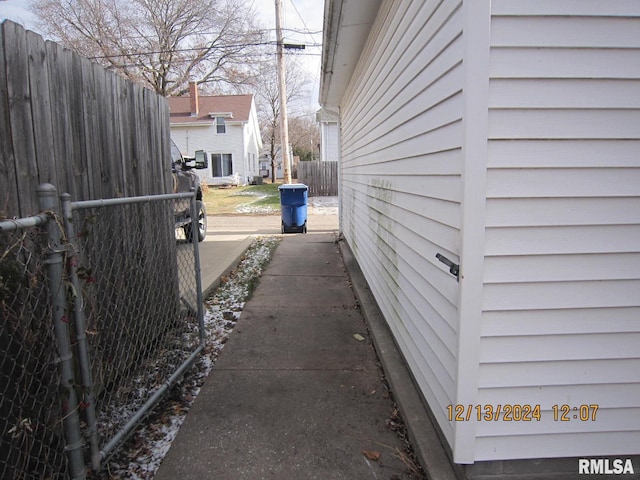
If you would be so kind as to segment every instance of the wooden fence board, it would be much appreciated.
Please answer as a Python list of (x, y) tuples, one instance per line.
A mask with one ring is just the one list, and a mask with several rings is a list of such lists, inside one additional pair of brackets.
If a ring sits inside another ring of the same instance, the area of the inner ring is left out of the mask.
[(17, 185), (15, 179), (16, 173), (13, 146), (11, 138), (11, 131), (5, 62), (4, 45), (4, 28), (0, 28), (0, 33), (0, 218), (9, 217), (11, 213), (19, 212), (19, 207), (17, 193)]
[(89, 195), (94, 199), (107, 197), (103, 192), (100, 171), (102, 167), (103, 161), (102, 151), (99, 147), (99, 135), (98, 131), (97, 118), (99, 106), (97, 100), (97, 93), (95, 90), (95, 81), (93, 75), (93, 67), (91, 63), (83, 58), (81, 68), (82, 66), (80, 83), (83, 93), (85, 136), (86, 141), (83, 159), (83, 163), (86, 163), (87, 171), (91, 189)]
[[(62, 191), (69, 193), (75, 198), (75, 191), (68, 188), (68, 178), (72, 177), (73, 167), (73, 161), (71, 134), (71, 122), (69, 118), (69, 111), (68, 92), (66, 88), (66, 74), (68, 67), (67, 60), (63, 48), (52, 42), (45, 42), (47, 68), (49, 73), (49, 91), (48, 96), (51, 110), (52, 148), (50, 155), (50, 159), (57, 173), (57, 182), (53, 184)], [(70, 186), (76, 186), (73, 181)]]
[(66, 120), (72, 122), (72, 139), (74, 143), (73, 156), (70, 160), (74, 163), (74, 174), (73, 181), (76, 185), (76, 196), (79, 200), (92, 199), (91, 178), (88, 166), (88, 161), (91, 157), (87, 155), (87, 144), (89, 140), (85, 135), (84, 112), (87, 108), (85, 104), (83, 91), (84, 87), (81, 82), (83, 81), (82, 74), (84, 59), (72, 53), (70, 53), (71, 69), (68, 73), (66, 79), (66, 86), (69, 96), (69, 116)]
[[(31, 105), (33, 100), (30, 95), (29, 86), (27, 45), (25, 28), (12, 22), (3, 22), (2, 27), (4, 38), (5, 66), (6, 70), (11, 138), (13, 143), (14, 157), (16, 169), (16, 189), (20, 213), (26, 216), (38, 213), (37, 200), (32, 192), (39, 182), (38, 177)], [(11, 217), (16, 212), (9, 212)]]
[(308, 196), (338, 196), (338, 183), (337, 179), (338, 167), (338, 162), (332, 161), (327, 162), (319, 161), (306, 161), (298, 163), (298, 181), (307, 185), (309, 189)]
[(38, 179), (39, 183), (50, 183), (56, 186), (59, 182), (57, 172), (56, 158), (53, 156), (54, 150), (52, 126), (53, 122), (50, 95), (48, 68), (46, 60), (46, 48), (43, 38), (31, 31), (26, 31), (26, 37), (27, 43), (29, 84), (33, 125), (33, 136), (35, 151), (35, 159), (37, 163)]
[[(130, 101), (129, 84), (122, 79), (118, 78), (116, 85), (116, 91), (112, 94), (119, 107), (119, 120), (118, 124), (119, 130), (119, 135), (121, 139), (120, 148), (120, 154), (122, 158), (122, 168), (124, 172), (130, 170), (131, 156), (131, 152), (135, 149), (133, 139), (130, 132), (130, 127), (129, 123), (130, 113), (129, 109)], [(131, 177), (124, 174), (123, 185), (123, 190), (126, 196), (132, 196), (134, 190), (132, 186)]]
[(111, 143), (111, 149), (109, 155), (113, 157), (116, 164), (114, 174), (115, 189), (117, 196), (122, 197), (129, 196), (126, 187), (126, 176), (125, 172), (127, 171), (123, 150), (124, 131), (122, 129), (122, 114), (120, 88), (122, 78), (118, 76), (109, 75), (107, 79), (109, 83), (109, 108), (111, 112), (111, 118), (110, 127), (111, 131), (110, 135), (113, 140)]

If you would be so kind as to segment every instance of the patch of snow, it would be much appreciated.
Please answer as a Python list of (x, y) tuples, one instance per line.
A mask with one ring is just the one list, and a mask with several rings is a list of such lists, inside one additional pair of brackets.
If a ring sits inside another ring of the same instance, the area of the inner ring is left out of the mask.
[(242, 192), (238, 192), (238, 196), (248, 196), (256, 198), (250, 203), (247, 203), (236, 206), (236, 212), (243, 214), (253, 214), (257, 215), (272, 214), (279, 213), (280, 210), (279, 207), (254, 205), (255, 202), (268, 198), (270, 195), (264, 193), (253, 191), (246, 191)]
[[(254, 240), (236, 269), (223, 280), (212, 296), (206, 299), (204, 319), (206, 334), (206, 343), (204, 352), (182, 379), (154, 411), (143, 425), (136, 430), (132, 437), (110, 460), (106, 469), (94, 478), (149, 480), (153, 478), (201, 388), (206, 378), (227, 341), (256, 283), (270, 259), (272, 253), (279, 241), (280, 237), (259, 237)], [(142, 377), (137, 383), (146, 382)]]
[(254, 197), (265, 198), (267, 195), (264, 193), (259, 191), (251, 190), (246, 190), (242, 191), (239, 191), (235, 193), (232, 194), (232, 196), (243, 196)]
[[(307, 202), (308, 210), (308, 214), (323, 215), (338, 215), (338, 197), (334, 196), (329, 197), (323, 196), (321, 197), (309, 197)], [(252, 203), (247, 203), (236, 206), (236, 212), (243, 214), (265, 215), (274, 214), (280, 214), (280, 206), (257, 206)], [(266, 195), (255, 192), (247, 191), (249, 192), (241, 192), (237, 195), (255, 196), (257, 201), (268, 197)]]
[(316, 196), (308, 198), (308, 214), (325, 215), (338, 215), (338, 197), (334, 196)]
[(314, 196), (308, 198), (308, 202), (310, 206), (315, 207), (338, 207), (338, 196)]
[(280, 212), (280, 207), (262, 206), (257, 206), (250, 204), (243, 204), (236, 207), (236, 212), (244, 214), (254, 214), (258, 215), (271, 214), (275, 214)]

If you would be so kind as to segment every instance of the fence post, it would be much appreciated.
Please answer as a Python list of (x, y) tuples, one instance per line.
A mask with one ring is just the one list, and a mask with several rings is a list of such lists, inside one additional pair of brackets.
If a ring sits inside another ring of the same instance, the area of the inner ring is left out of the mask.
[(45, 260), (47, 281), (51, 300), (51, 307), (59, 357), (61, 411), (66, 443), (65, 449), (69, 460), (69, 477), (73, 480), (86, 478), (83, 456), (83, 446), (73, 368), (73, 360), (68, 325), (66, 293), (63, 277), (64, 267), (64, 248), (61, 244), (60, 226), (57, 222), (59, 209), (56, 188), (50, 184), (40, 184), (37, 188), (37, 192), (40, 210), (49, 216), (46, 226), (48, 235), (48, 246)]
[(204, 346), (206, 339), (204, 324), (204, 318), (203, 301), (201, 275), (201, 269), (199, 253), (199, 245), (197, 235), (195, 232), (198, 232), (199, 214), (197, 206), (195, 187), (191, 189), (193, 195), (190, 200), (191, 218), (192, 224), (191, 228), (193, 233), (192, 238), (195, 268), (196, 292), (196, 300), (200, 342), (201, 346)]
[(72, 250), (69, 254), (68, 270), (71, 283), (73, 287), (73, 302), (75, 334), (81, 378), (83, 387), (83, 400), (87, 425), (87, 435), (89, 442), (92, 467), (93, 471), (99, 471), (101, 462), (98, 438), (95, 405), (95, 393), (86, 335), (86, 319), (84, 311), (84, 304), (77, 272), (77, 267), (79, 260), (79, 252), (75, 240), (75, 230), (73, 222), (73, 214), (71, 202), (71, 196), (67, 193), (62, 193), (60, 197), (67, 239)]

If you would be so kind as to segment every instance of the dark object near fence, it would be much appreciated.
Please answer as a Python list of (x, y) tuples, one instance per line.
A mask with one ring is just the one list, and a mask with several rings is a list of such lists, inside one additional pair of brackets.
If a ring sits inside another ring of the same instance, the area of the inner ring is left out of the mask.
[(188, 158), (183, 156), (178, 148), (172, 140), (171, 142), (171, 165), (174, 189), (172, 193), (186, 193), (195, 192), (197, 205), (197, 229), (193, 230), (193, 223), (190, 213), (190, 205), (186, 204), (175, 212), (175, 227), (183, 229), (186, 237), (190, 242), (194, 235), (194, 231), (199, 242), (203, 241), (206, 236), (207, 226), (207, 221), (206, 212), (200, 178), (191, 169), (204, 169), (208, 167), (208, 153), (202, 150), (196, 151), (196, 156)]

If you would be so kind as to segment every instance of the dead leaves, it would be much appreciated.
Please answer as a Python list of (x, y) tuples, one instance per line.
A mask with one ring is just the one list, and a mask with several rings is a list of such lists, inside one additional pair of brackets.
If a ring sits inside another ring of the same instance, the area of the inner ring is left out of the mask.
[(381, 455), (382, 454), (378, 451), (372, 450), (366, 450), (362, 451), (363, 455), (369, 460), (373, 461), (377, 461), (380, 459)]
[[(400, 480), (400, 478), (409, 478), (417, 480), (426, 480), (427, 477), (424, 474), (420, 465), (412, 452), (404, 453), (398, 448), (378, 442), (374, 442), (386, 450), (394, 457), (400, 460), (405, 465), (407, 469), (401, 477), (397, 475), (392, 475), (391, 480)], [(363, 450), (362, 453), (367, 460), (378, 462), (381, 458), (381, 452), (376, 450)], [(382, 467), (382, 461), (378, 464)]]

